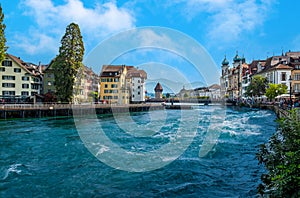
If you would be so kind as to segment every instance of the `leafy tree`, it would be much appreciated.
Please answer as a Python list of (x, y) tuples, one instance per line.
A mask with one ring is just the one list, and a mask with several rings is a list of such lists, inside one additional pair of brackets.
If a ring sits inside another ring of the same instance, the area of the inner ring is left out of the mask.
[[(75, 78), (80, 78), (80, 76), (83, 71), (83, 66), (82, 62), (84, 53), (84, 47), (80, 30), (79, 26), (75, 23), (71, 23), (71, 24), (67, 26), (65, 35), (61, 38), (61, 46), (59, 49), (59, 54), (52, 63), (53, 68), (55, 77), (55, 84), (57, 93), (58, 100), (62, 102), (71, 102), (73, 98), (73, 89), (78, 91), (75, 86)], [(79, 82), (81, 80), (76, 80)]]
[(5, 59), (5, 55), (7, 48), (5, 44), (6, 44), (5, 31), (6, 26), (3, 21), (4, 21), (4, 13), (2, 11), (2, 7), (0, 3), (0, 63)]
[(88, 95), (93, 98), (93, 101), (98, 101), (99, 97), (99, 95), (97, 91), (93, 91), (95, 92), (92, 92)]
[(259, 153), (258, 152), (256, 156), (260, 163), (264, 164), (269, 173), (261, 175), (261, 179), (263, 183), (258, 186), (258, 190), (260, 194), (265, 195), (270, 195), (270, 197), (295, 197), (295, 198), (300, 196), (300, 115), (295, 108), (294, 110), (292, 110), (287, 118), (281, 119), (279, 121), (279, 130), (270, 138), (269, 143), (261, 145)]
[(272, 100), (273, 99), (277, 96), (282, 94), (287, 93), (287, 86), (282, 84), (272, 84), (270, 83), (268, 88), (266, 90), (266, 94), (267, 98), (268, 98)]
[(259, 97), (264, 94), (265, 94), (267, 85), (267, 80), (266, 78), (259, 75), (257, 75), (252, 78), (251, 82), (247, 88), (245, 94), (248, 96), (259, 96)]

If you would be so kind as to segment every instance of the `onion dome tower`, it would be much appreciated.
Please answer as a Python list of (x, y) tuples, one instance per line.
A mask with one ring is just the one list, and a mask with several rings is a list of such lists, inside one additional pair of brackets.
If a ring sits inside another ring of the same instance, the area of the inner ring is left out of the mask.
[(233, 68), (237, 68), (240, 64), (242, 60), (242, 58), (238, 55), (238, 51), (236, 51), (236, 54), (234, 58), (233, 59)]
[(229, 66), (229, 62), (226, 58), (226, 56), (225, 54), (224, 60), (222, 62), (222, 76), (226, 74), (228, 70)]
[(239, 62), (242, 60), (239, 56), (238, 53), (238, 52), (237, 50), (235, 57), (233, 59), (234, 63)]

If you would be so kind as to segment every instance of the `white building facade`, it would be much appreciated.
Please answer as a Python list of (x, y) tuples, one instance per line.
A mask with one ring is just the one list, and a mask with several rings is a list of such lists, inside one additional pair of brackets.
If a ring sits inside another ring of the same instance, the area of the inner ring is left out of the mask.
[(23, 62), (20, 58), (14, 56), (6, 53), (6, 58), (2, 62), (0, 69), (0, 80), (1, 78), (0, 88), (1, 102), (24, 102), (26, 98), (40, 94), (42, 89), (42, 75), (40, 70), (38, 66), (28, 63)]
[(128, 87), (130, 91), (130, 102), (132, 103), (136, 103), (145, 102), (146, 90), (145, 82), (147, 78), (147, 75), (145, 71), (143, 70), (139, 70), (135, 68), (131, 68), (133, 69), (128, 70), (126, 77), (126, 83), (127, 83), (126, 87)]

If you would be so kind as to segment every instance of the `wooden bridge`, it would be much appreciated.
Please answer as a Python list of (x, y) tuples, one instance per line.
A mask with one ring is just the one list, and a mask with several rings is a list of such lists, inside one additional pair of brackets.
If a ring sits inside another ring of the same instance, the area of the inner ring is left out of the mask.
[(81, 114), (82, 115), (95, 113), (98, 114), (106, 114), (128, 112), (135, 112), (156, 110), (160, 110), (165, 108), (160, 104), (136, 104), (122, 105), (100, 104), (86, 104), (82, 105), (64, 104), (6, 104), (4, 105), (0, 105), (0, 119), (17, 118), (34, 118), (45, 117), (68, 116), (73, 116), (73, 112), (77, 114)]

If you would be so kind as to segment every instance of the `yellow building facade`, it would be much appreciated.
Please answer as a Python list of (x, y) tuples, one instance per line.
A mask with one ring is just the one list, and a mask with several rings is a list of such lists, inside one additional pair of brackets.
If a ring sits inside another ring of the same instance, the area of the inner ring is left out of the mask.
[(133, 66), (117, 65), (103, 65), (100, 76), (100, 99), (103, 103), (116, 104), (128, 104), (130, 99), (129, 96), (129, 87), (127, 87), (126, 82), (126, 76), (128, 69), (133, 68)]

